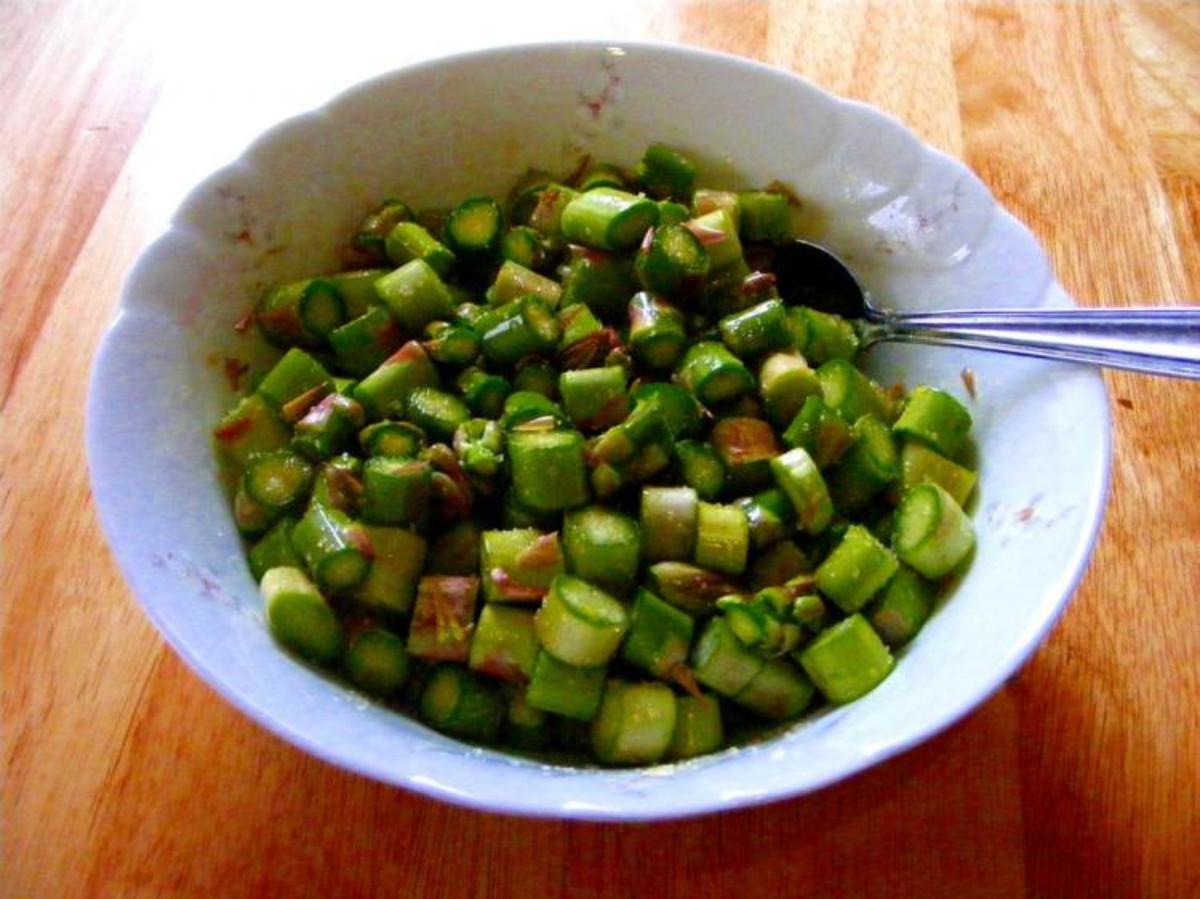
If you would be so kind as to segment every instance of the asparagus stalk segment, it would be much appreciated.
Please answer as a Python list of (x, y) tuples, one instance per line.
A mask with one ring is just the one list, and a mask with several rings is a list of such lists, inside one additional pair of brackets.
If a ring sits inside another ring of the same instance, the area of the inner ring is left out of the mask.
[(719, 505), (702, 502), (698, 504), (697, 521), (697, 533), (694, 560), (697, 565), (727, 574), (736, 575), (745, 571), (749, 550), (749, 526), (743, 510), (734, 505)]
[(581, 721), (590, 721), (599, 709), (604, 691), (606, 670), (604, 666), (581, 668), (562, 662), (544, 650), (538, 654), (526, 694), (526, 700), (533, 708)]
[(649, 562), (670, 561), (686, 561), (692, 557), (696, 536), (698, 501), (696, 491), (689, 487), (644, 487), (641, 494), (640, 515), (641, 557)]
[(814, 692), (814, 685), (804, 673), (783, 659), (770, 659), (749, 682), (733, 698), (735, 702), (773, 721), (785, 721), (797, 717), (811, 702)]
[(675, 444), (674, 451), (682, 480), (697, 493), (700, 498), (709, 501), (714, 500), (724, 491), (727, 479), (725, 468), (717, 451), (708, 443), (690, 440), (684, 440)]
[(699, 238), (684, 225), (663, 223), (644, 242), (635, 262), (636, 273), (642, 286), (653, 294), (671, 294), (700, 282), (708, 273), (710, 264), (708, 253)]
[(456, 665), (442, 665), (436, 668), (426, 683), (420, 700), (420, 711), (422, 718), (438, 731), (484, 743), (492, 743), (497, 739), (505, 710), (504, 701), (497, 688), (476, 677), (468, 671)]
[(411, 608), (416, 595), (418, 582), (426, 564), (427, 544), (424, 538), (406, 529), (365, 525), (363, 529), (373, 549), (372, 563), (366, 577), (353, 592), (356, 602), (373, 613), (394, 617), (406, 615)]
[(901, 566), (865, 612), (871, 625), (889, 647), (896, 648), (908, 643), (924, 625), (931, 613), (935, 597), (934, 585), (906, 566)]
[(896, 553), (902, 560), (927, 578), (936, 579), (948, 574), (966, 558), (974, 547), (974, 530), (970, 520), (950, 494), (936, 484), (926, 483), (914, 487), (905, 494), (897, 511), (893, 543)]
[(676, 373), (679, 383), (691, 391), (703, 405), (712, 405), (735, 398), (755, 389), (753, 374), (724, 345), (711, 341), (700, 341), (688, 349)]
[[(449, 320), (454, 315), (454, 301), (436, 269), (425, 259), (415, 258), (377, 280), (376, 289), (383, 304), (409, 334), (417, 334), (433, 320)], [(402, 223), (398, 228), (405, 228), (407, 223)]]
[(532, 611), (496, 604), (486, 604), (480, 614), (471, 645), (468, 664), (472, 670), (491, 677), (521, 683), (529, 682), (539, 649)]
[(745, 647), (737, 637), (722, 616), (711, 618), (692, 650), (691, 666), (697, 680), (724, 696), (733, 698), (742, 691), (765, 666), (766, 660)]
[(353, 398), (361, 404), (371, 421), (403, 416), (408, 396), (414, 388), (423, 386), (430, 387), (437, 386), (439, 379), (437, 371), (420, 343), (414, 340), (405, 344), (370, 374), (358, 383), (352, 391)]
[(480, 552), (480, 566), (485, 599), (491, 602), (541, 602), (555, 578), (565, 571), (564, 557), (557, 533), (543, 533), (530, 527), (503, 531), (483, 531)]
[(619, 250), (636, 246), (648, 230), (657, 223), (658, 207), (653, 201), (621, 190), (608, 187), (600, 187), (588, 191), (574, 198), (562, 212), (561, 225), (564, 236), (569, 241), (602, 250)]
[(891, 432), (884, 423), (869, 413), (856, 421), (851, 430), (852, 443), (832, 472), (829, 481), (830, 492), (838, 508), (847, 512), (855, 512), (863, 508), (897, 478), (899, 471), (899, 456)]
[(693, 162), (677, 150), (661, 143), (655, 143), (647, 147), (635, 171), (635, 177), (640, 184), (650, 195), (660, 199), (670, 197), (686, 200), (691, 195), (696, 175), (696, 169)]
[(472, 367), (464, 370), (456, 380), (456, 386), (474, 416), (490, 419), (498, 419), (503, 411), (505, 401), (512, 391), (510, 383), (502, 376), (484, 371), (480, 368)]
[(589, 368), (562, 372), (558, 383), (565, 411), (575, 425), (585, 431), (595, 431), (614, 426), (626, 418), (629, 412), (629, 400), (626, 388), (626, 372), (619, 366), (608, 366), (601, 368)]
[(399, 267), (418, 260), (426, 264), (441, 277), (447, 275), (456, 261), (454, 253), (419, 224), (412, 222), (399, 222), (390, 231), (385, 241), (385, 249), (389, 259)]
[(631, 299), (629, 306), (629, 345), (635, 360), (645, 367), (658, 370), (668, 370), (674, 367), (688, 342), (683, 314), (664, 300), (649, 293), (640, 292)]
[(711, 613), (718, 598), (740, 591), (739, 585), (724, 575), (688, 563), (671, 561), (656, 563), (647, 569), (647, 584), (653, 592), (678, 608), (695, 617)]
[(565, 513), (563, 529), (563, 546), (568, 567), (573, 574), (619, 596), (628, 594), (636, 582), (639, 562), (640, 546), (640, 534), (637, 522), (617, 511), (600, 505), (590, 505)]
[(260, 394), (252, 394), (241, 399), (235, 407), (221, 419), (213, 433), (213, 441), (222, 469), (239, 477), (247, 461), (254, 454), (276, 450), (286, 446), (290, 437), (288, 429)]
[(521, 503), (535, 510), (544, 511), (557, 511), (581, 505), (588, 500), (585, 457), (585, 444), (583, 436), (577, 431), (560, 431), (516, 430), (509, 433), (508, 446), (514, 493)]
[(719, 329), (725, 345), (737, 356), (743, 358), (756, 356), (765, 352), (784, 349), (792, 344), (792, 336), (785, 307), (779, 299), (771, 299), (746, 309), (726, 316), (719, 321)]
[(403, 331), (382, 307), (376, 306), (329, 332), (329, 342), (338, 363), (344, 370), (357, 377), (363, 377), (370, 373), (395, 352), (403, 344)]
[(832, 519), (833, 507), (826, 485), (813, 459), (804, 449), (795, 448), (770, 461), (770, 467), (777, 485), (789, 499), (795, 511), (798, 526), (809, 534), (817, 534), (824, 530)]
[(896, 433), (923, 441), (944, 456), (952, 458), (959, 454), (972, 423), (971, 416), (963, 404), (946, 392), (923, 385), (917, 387), (909, 394), (902, 411), (894, 426)]
[(556, 281), (515, 262), (507, 261), (500, 268), (486, 295), (489, 304), (499, 307), (528, 295), (538, 296), (550, 309), (557, 309), (561, 301), (563, 290), (561, 285)]
[(842, 610), (849, 613), (857, 611), (888, 582), (897, 571), (899, 564), (894, 553), (880, 542), (865, 528), (859, 525), (850, 525), (840, 543), (815, 571), (816, 584), (821, 593), (833, 600)]
[(302, 559), (291, 544), (291, 532), (295, 522), (288, 518), (281, 518), (248, 552), (248, 560), (251, 572), (255, 579), (260, 581), (266, 572), (272, 568), (283, 567), (300, 568), (303, 564)]
[(673, 759), (686, 759), (717, 751), (725, 744), (725, 738), (719, 701), (713, 694), (704, 693), (699, 696), (676, 696), (676, 711), (675, 726), (667, 755)]
[(781, 437), (788, 447), (804, 449), (822, 471), (839, 460), (852, 442), (850, 426), (818, 396), (809, 396), (805, 401)]
[(774, 432), (768, 423), (759, 419), (743, 417), (732, 417), (719, 420), (713, 427), (709, 439), (720, 458), (727, 475), (729, 488), (736, 494), (762, 490), (771, 485), (770, 461), (779, 455), (779, 448)]
[(386, 629), (375, 627), (360, 632), (351, 639), (345, 658), (345, 668), (350, 681), (367, 693), (384, 698), (397, 694), (408, 676), (409, 663), (402, 639)]
[(374, 548), (364, 528), (338, 509), (314, 504), (292, 530), (292, 541), (319, 585), (333, 591), (354, 588), (366, 577), (374, 554)]
[(592, 667), (604, 665), (616, 651), (628, 627), (628, 615), (621, 603), (606, 592), (576, 577), (560, 574), (553, 582), (536, 618), (537, 635), (542, 646), (557, 659), (578, 667)]
[(670, 679), (686, 661), (694, 630), (694, 622), (690, 616), (644, 589), (639, 589), (631, 613), (629, 632), (621, 651), (623, 660), (663, 679)]
[(965, 506), (973, 491), (977, 480), (976, 473), (948, 459), (917, 440), (907, 440), (900, 454), (900, 485), (903, 492), (923, 483), (935, 483), (948, 492), (960, 506)]
[(292, 567), (276, 567), (265, 572), (260, 585), (267, 621), (272, 634), (278, 641), (305, 658), (320, 662), (329, 662), (341, 657), (344, 644), (342, 628), (336, 616), (316, 587), (300, 569)]
[(388, 457), (373, 457), (366, 462), (363, 471), (363, 483), (364, 495), (363, 516), (370, 523), (384, 525), (405, 525), (423, 529), (428, 526), (431, 508), (433, 471), (428, 461)]
[(468, 660), (470, 646), (475, 627), (474, 618), (480, 580), (473, 577), (428, 575), (420, 579), (408, 636), (407, 649), (409, 654), (422, 660), (464, 663)]
[[(259, 383), (257, 392), (277, 412), (287, 418), (286, 409), (293, 401), (319, 390), (325, 392), (332, 390), (332, 381), (328, 372), (315, 358), (298, 348), (292, 348), (284, 355)], [(322, 393), (313, 396), (314, 402), (321, 397)], [(295, 415), (293, 421), (301, 416)]]
[(444, 235), (447, 244), (453, 253), (468, 267), (480, 267), (492, 262), (500, 253), (504, 224), (503, 213), (498, 203), (490, 197), (482, 196), (467, 199), (452, 210), (445, 224)]
[(800, 662), (816, 687), (828, 701), (840, 704), (859, 698), (872, 690), (890, 674), (895, 663), (888, 649), (861, 614), (854, 614), (822, 632), (800, 653)]
[(675, 698), (669, 687), (661, 683), (627, 683), (610, 679), (605, 687), (602, 703), (592, 727), (592, 747), (598, 759), (609, 764), (637, 765), (657, 762), (667, 753), (675, 727), (676, 707)]

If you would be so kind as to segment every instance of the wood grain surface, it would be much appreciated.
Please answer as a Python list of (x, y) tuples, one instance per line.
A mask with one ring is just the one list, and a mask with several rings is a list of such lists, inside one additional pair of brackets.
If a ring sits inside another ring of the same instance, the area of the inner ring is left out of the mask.
[(928, 141), (966, 160), (1044, 243), (1066, 288), (1087, 304), (1182, 303), (1200, 301), (1200, 7), (1194, 3), (963, 3), (833, 0), (496, 4), (467, 15), (450, 4), (339, 4), (210, 3), (194, 6), (110, 0), (0, 0), (0, 551), (3, 784), (0, 891), (4, 896), (656, 896), (1200, 896), (1200, 870), (1200, 385), (1122, 375), (1109, 377), (1116, 431), (1112, 502), (1092, 567), (1049, 642), (1005, 689), (951, 731), (893, 761), (813, 797), (667, 825), (612, 826), (521, 821), (454, 809), (338, 771), (269, 736), (221, 701), (162, 644), (119, 577), (97, 526), (82, 448), (88, 366), (128, 267), (190, 183), (234, 155), (265, 123), (315, 104), (364, 76), (451, 49), (548, 37), (648, 37), (711, 47), (764, 60), (897, 114)]

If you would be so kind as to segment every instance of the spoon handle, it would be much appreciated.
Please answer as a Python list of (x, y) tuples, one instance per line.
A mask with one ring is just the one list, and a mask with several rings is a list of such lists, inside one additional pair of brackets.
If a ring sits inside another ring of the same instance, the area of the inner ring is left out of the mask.
[(882, 313), (872, 319), (864, 335), (867, 345), (881, 340), (966, 347), (1019, 355), (1088, 363), (1113, 368), (1200, 380), (1200, 307), (1086, 309), (1070, 310), (972, 310), (920, 313)]

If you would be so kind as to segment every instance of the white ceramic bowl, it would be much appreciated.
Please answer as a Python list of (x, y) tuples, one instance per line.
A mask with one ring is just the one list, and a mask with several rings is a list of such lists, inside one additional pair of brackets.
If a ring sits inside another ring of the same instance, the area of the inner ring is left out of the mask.
[(816, 236), (844, 255), (879, 300), (898, 307), (1069, 305), (1036, 241), (963, 165), (923, 145), (898, 122), (863, 105), (840, 100), (785, 72), (736, 58), (674, 47), (572, 43), (498, 49), (448, 58), (387, 74), (340, 95), (322, 109), (272, 127), (237, 160), (198, 185), (130, 273), (115, 320), (96, 360), (89, 403), (88, 452), (100, 516), (121, 568), (150, 617), (186, 662), (229, 701), (272, 732), (336, 765), (447, 801), (508, 813), (596, 819), (655, 819), (728, 809), (805, 793), (860, 771), (937, 733), (983, 701), (1029, 656), (1060, 614), (1083, 570), (1102, 517), (1109, 471), (1109, 422), (1103, 381), (1090, 369), (947, 350), (895, 347), (873, 349), (869, 367), (882, 379), (932, 383), (962, 394), (960, 371), (970, 365), (979, 386), (972, 408), (981, 465), (977, 510), (978, 552), (968, 572), (882, 685), (860, 701), (812, 716), (770, 741), (681, 764), (627, 772), (554, 767), (459, 743), (381, 707), (295, 663), (271, 641), (210, 452), (209, 430), (234, 397), (214, 360), (224, 355), (267, 361), (255, 337), (231, 330), (264, 284), (335, 267), (338, 245), (378, 198), (395, 194), (415, 205), (442, 205), (476, 192), (502, 193), (526, 167), (569, 169), (581, 151), (629, 165), (652, 139), (677, 144), (701, 160), (701, 183), (759, 185), (781, 178), (809, 202)]

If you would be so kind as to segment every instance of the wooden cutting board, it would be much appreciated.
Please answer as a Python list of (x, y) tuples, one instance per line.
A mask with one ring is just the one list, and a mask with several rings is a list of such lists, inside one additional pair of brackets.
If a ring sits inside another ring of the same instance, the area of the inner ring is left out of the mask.
[(130, 0), (12, 0), (0, 4), (0, 212), (0, 491), (4, 778), (0, 891), (17, 897), (182, 895), (623, 896), (1200, 896), (1200, 385), (1120, 375), (1109, 377), (1116, 431), (1112, 504), (1089, 575), (1047, 644), (1006, 688), (954, 729), (901, 757), (815, 796), (753, 810), (651, 827), (520, 821), (454, 809), (332, 769), (272, 737), (235, 712), (188, 671), (152, 630), (117, 573), (97, 526), (82, 449), (87, 369), (127, 268), (190, 183), (234, 154), (264, 122), (312, 105), (364, 76), (451, 49), (548, 37), (646, 37), (711, 47), (764, 60), (895, 113), (928, 141), (967, 161), (1046, 245), (1064, 285), (1084, 302), (1108, 305), (1200, 301), (1200, 7), (1192, 3), (685, 2), (497, 5), (468, 14), (449, 5), (339, 3), (310, 13), (307, 4), (206, 3), (191, 11)]

